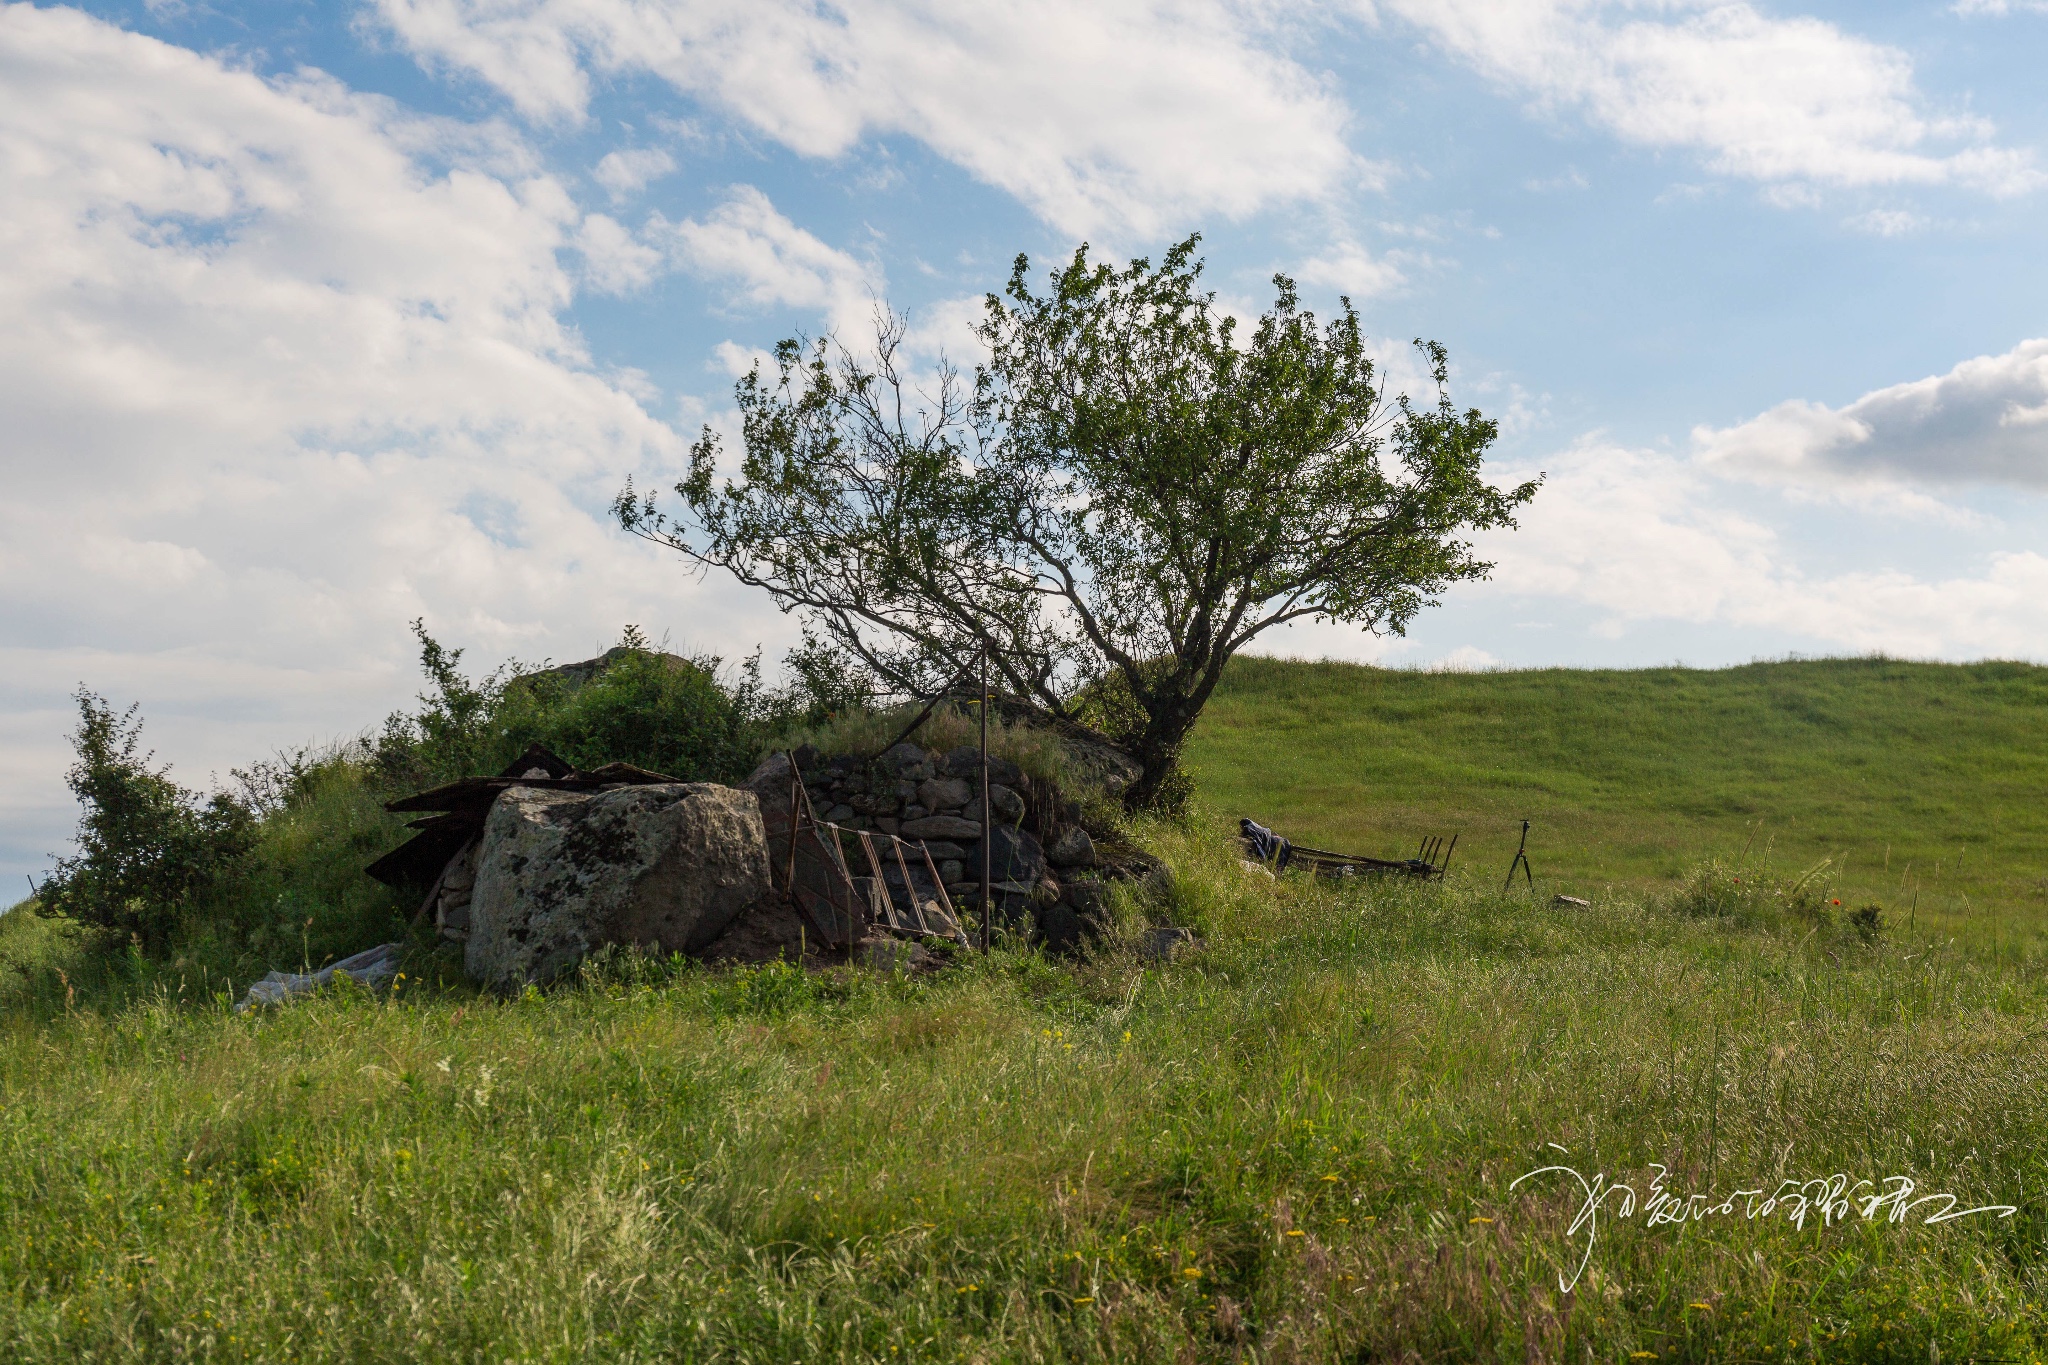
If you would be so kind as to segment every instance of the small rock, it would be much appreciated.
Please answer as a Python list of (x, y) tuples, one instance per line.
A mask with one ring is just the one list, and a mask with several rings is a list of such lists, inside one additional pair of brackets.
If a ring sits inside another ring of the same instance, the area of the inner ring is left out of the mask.
[(899, 807), (894, 796), (870, 793), (857, 795), (851, 798), (849, 803), (857, 813), (873, 816), (895, 814)]
[(931, 955), (916, 943), (891, 938), (876, 937), (862, 940), (855, 959), (862, 964), (879, 971), (894, 973), (906, 973), (923, 965)]
[(938, 840), (928, 840), (923, 842), (923, 847), (935, 862), (966, 859), (967, 851), (957, 844), (951, 842)]
[(989, 790), (990, 808), (994, 819), (1009, 823), (1015, 823), (1023, 818), (1026, 808), (1022, 797), (1010, 787), (997, 783), (992, 783)]
[(1047, 852), (1048, 860), (1056, 866), (1092, 866), (1095, 861), (1094, 844), (1087, 830), (1077, 825), (1070, 825), (1054, 842)]
[(917, 801), (919, 797), (920, 783), (905, 780), (897, 780), (891, 788), (891, 793), (899, 803), (907, 803)]
[(842, 803), (833, 806), (822, 818), (827, 822), (837, 824), (842, 824), (851, 820), (857, 814), (850, 805)]
[(963, 807), (970, 799), (969, 783), (959, 778), (933, 778), (920, 784), (917, 793), (917, 800), (930, 810), (938, 810)]
[(1148, 960), (1166, 962), (1173, 960), (1178, 954), (1199, 946), (1192, 931), (1186, 928), (1170, 927), (1155, 927), (1149, 931), (1141, 946), (1141, 955)]
[(913, 802), (902, 807), (901, 815), (904, 820), (913, 820), (920, 819), (932, 812), (927, 807)]
[(1084, 927), (1079, 916), (1069, 904), (1061, 901), (1039, 906), (1034, 913), (1035, 926), (1039, 937), (1046, 947), (1058, 951), (1078, 946), (1083, 936)]
[(928, 761), (927, 752), (916, 744), (906, 741), (889, 748), (875, 762), (884, 771), (895, 774)]
[(885, 834), (893, 836), (898, 834), (901, 822), (897, 818), (889, 816), (877, 816), (874, 822), (876, 829)]
[(901, 828), (903, 837), (911, 839), (979, 840), (983, 831), (978, 822), (951, 815), (932, 815), (904, 823)]
[(1062, 899), (1082, 917), (1093, 917), (1100, 909), (1105, 888), (1102, 882), (1090, 879), (1071, 879), (1064, 883)]
[(964, 863), (957, 859), (948, 859), (937, 863), (940, 879), (949, 886), (965, 879), (966, 871)]
[(1561, 894), (1557, 894), (1551, 902), (1555, 905), (1579, 908), (1590, 908), (1591, 902), (1587, 899)]
[(1274, 879), (1274, 875), (1271, 869), (1263, 863), (1241, 859), (1240, 864), (1241, 869), (1248, 875), (1262, 876), (1270, 880)]

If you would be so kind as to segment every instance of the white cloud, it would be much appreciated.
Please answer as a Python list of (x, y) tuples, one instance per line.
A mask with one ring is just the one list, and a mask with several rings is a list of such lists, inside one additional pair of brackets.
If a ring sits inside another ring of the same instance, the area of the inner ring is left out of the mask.
[(801, 228), (776, 209), (765, 193), (751, 185), (734, 186), (724, 203), (701, 220), (687, 219), (671, 225), (657, 218), (648, 230), (649, 239), (663, 243), (679, 264), (699, 276), (729, 283), (735, 301), (757, 308), (782, 307), (820, 311), (831, 325), (852, 335), (869, 321), (886, 287), (881, 274)]
[(1035, 0), (1009, 5), (960, 5), (941, 0), (846, 0), (830, 8), (801, 0), (378, 0), (378, 13), (423, 61), (465, 71), (497, 87), (524, 113), (538, 119), (581, 118), (589, 100), (590, 74), (649, 73), (805, 156), (837, 157), (870, 135), (906, 134), (1020, 200), (1065, 232), (1128, 231), (1147, 237), (1198, 215), (1242, 216), (1271, 203), (1325, 196), (1371, 174), (1342, 140), (1348, 110), (1321, 80), (1266, 45), (1260, 6), (1223, 0)]
[(2048, 13), (2048, 0), (1956, 0), (1951, 6), (1952, 12), (1962, 16), (1978, 16), (2003, 17), (2022, 12)]
[(1698, 151), (1716, 172), (1779, 186), (1781, 201), (1795, 181), (1827, 186), (1963, 185), (2003, 195), (2031, 188), (2042, 180), (2026, 153), (1991, 145), (1989, 128), (1978, 120), (1926, 113), (1906, 54), (1810, 17), (1776, 18), (1738, 0), (1385, 0), (1385, 8), (1425, 31), (1447, 52), (1549, 111), (1576, 111), (1630, 143)]
[(640, 240), (615, 220), (603, 214), (591, 214), (584, 219), (576, 234), (576, 244), (585, 261), (584, 280), (598, 293), (625, 294), (648, 285), (666, 267), (666, 259), (662, 252)]
[[(624, 622), (686, 621), (703, 641), (753, 638), (760, 619), (608, 526), (602, 505), (629, 472), (679, 463), (681, 440), (639, 404), (644, 378), (598, 374), (559, 315), (575, 287), (558, 254), (605, 237), (503, 132), (411, 118), (314, 76), (276, 84), (66, 9), (0, 6), (0, 370), (8, 493), (0, 507), (0, 710), (6, 712), (3, 809), (61, 814), (67, 807), (48, 734), (29, 746), (81, 679), (119, 700), (142, 699), (154, 742), (192, 781), (282, 743), (357, 730), (416, 689), (404, 623), (415, 615), (486, 663), (510, 653), (563, 657), (605, 645)], [(26, 815), (1, 842), (31, 841), (31, 857), (56, 843)]]
[(1874, 209), (1847, 219), (1845, 224), (1855, 230), (1877, 236), (1888, 238), (1908, 236), (1925, 227), (1927, 220), (1921, 215), (1901, 210)]
[(1480, 549), (1499, 564), (1492, 583), (1475, 591), (1562, 599), (1591, 606), (1605, 615), (1604, 632), (1617, 637), (1639, 622), (1670, 621), (1776, 631), (1841, 649), (1930, 657), (2039, 657), (2048, 634), (2048, 558), (2031, 550), (1986, 552), (1976, 572), (1929, 579), (1882, 566), (1830, 575), (1808, 573), (1798, 540), (1783, 537), (1768, 514), (1776, 510), (1716, 477), (1711, 467), (1676, 456), (1622, 448), (1594, 439), (1552, 457), (1545, 487), (1514, 532), (1488, 533)]
[(1407, 282), (1398, 260), (1399, 253), (1373, 257), (1363, 245), (1350, 241), (1340, 241), (1300, 266), (1296, 274), (1301, 284), (1338, 290), (1357, 302), (1391, 292)]
[(2048, 488), (2048, 338), (2024, 341), (2006, 353), (1967, 360), (1944, 374), (1876, 390), (1839, 409), (1804, 400), (1787, 401), (1747, 422), (1725, 429), (1700, 428), (1692, 436), (1702, 461), (1726, 473), (1781, 482), (1837, 486), (2000, 484)]
[(622, 202), (652, 182), (673, 172), (677, 166), (671, 154), (656, 148), (633, 148), (613, 151), (602, 158), (592, 172), (592, 178), (609, 193), (614, 203)]

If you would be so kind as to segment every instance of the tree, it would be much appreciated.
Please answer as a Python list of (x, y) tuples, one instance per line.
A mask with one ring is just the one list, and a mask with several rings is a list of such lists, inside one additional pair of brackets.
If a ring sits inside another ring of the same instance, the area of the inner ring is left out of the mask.
[(989, 295), (979, 333), (989, 352), (970, 389), (943, 360), (923, 386), (908, 372), (903, 321), (884, 312), (872, 356), (859, 356), (833, 339), (782, 341), (771, 381), (756, 367), (735, 386), (745, 446), (737, 480), (719, 481), (720, 440), (707, 426), (676, 489), (687, 516), (671, 518), (629, 484), (613, 506), (624, 528), (769, 592), (781, 609), (808, 612), (831, 641), (900, 692), (929, 697), (970, 668), (984, 646), (1003, 685), (1057, 717), (1101, 716), (1143, 767), (1126, 800), (1152, 806), (1174, 790), (1179, 751), (1232, 656), (1264, 632), (1298, 618), (1322, 618), (1395, 634), (1449, 585), (1488, 574), (1465, 536), (1507, 524), (1537, 487), (1493, 488), (1480, 475), (1497, 424), (1448, 400), (1448, 356), (1439, 344), (1415, 342), (1437, 391), (1434, 405), (1385, 398), (1351, 301), (1325, 326), (1301, 306), (1292, 280), (1275, 275), (1276, 301), (1241, 345), (1236, 318), (1218, 315), (1190, 236), (1154, 265), (1140, 258), (1121, 270), (1090, 262), (1085, 245), (1035, 294), (1020, 254), (1004, 296)]
[(82, 717), (72, 740), (78, 758), (66, 778), (82, 808), (77, 856), (58, 860), (50, 878), (37, 891), (37, 912), (52, 918), (64, 918), (97, 932), (105, 943), (137, 941), (146, 952), (166, 948), (197, 905), (252, 844), (254, 823), (250, 812), (223, 792), (205, 799), (171, 781), (167, 770), (153, 767), (153, 755), (140, 752), (141, 722), (133, 706), (118, 715), (103, 699), (83, 688), (75, 695)]

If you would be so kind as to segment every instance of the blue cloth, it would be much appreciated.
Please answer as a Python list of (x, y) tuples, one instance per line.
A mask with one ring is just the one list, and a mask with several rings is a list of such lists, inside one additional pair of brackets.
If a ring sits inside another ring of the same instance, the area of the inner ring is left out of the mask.
[(1273, 863), (1277, 869), (1285, 870), (1291, 857), (1292, 847), (1288, 840), (1248, 818), (1241, 818), (1240, 825), (1242, 835), (1251, 853), (1260, 861)]

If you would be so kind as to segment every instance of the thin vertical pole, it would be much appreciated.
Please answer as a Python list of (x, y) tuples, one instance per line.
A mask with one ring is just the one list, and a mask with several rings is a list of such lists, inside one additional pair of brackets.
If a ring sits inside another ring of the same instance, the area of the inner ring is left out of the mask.
[(980, 717), (981, 839), (981, 908), (982, 912), (981, 947), (984, 954), (990, 950), (992, 939), (993, 902), (992, 897), (992, 833), (988, 746), (988, 652), (985, 640), (981, 647), (980, 667), (981, 697)]

